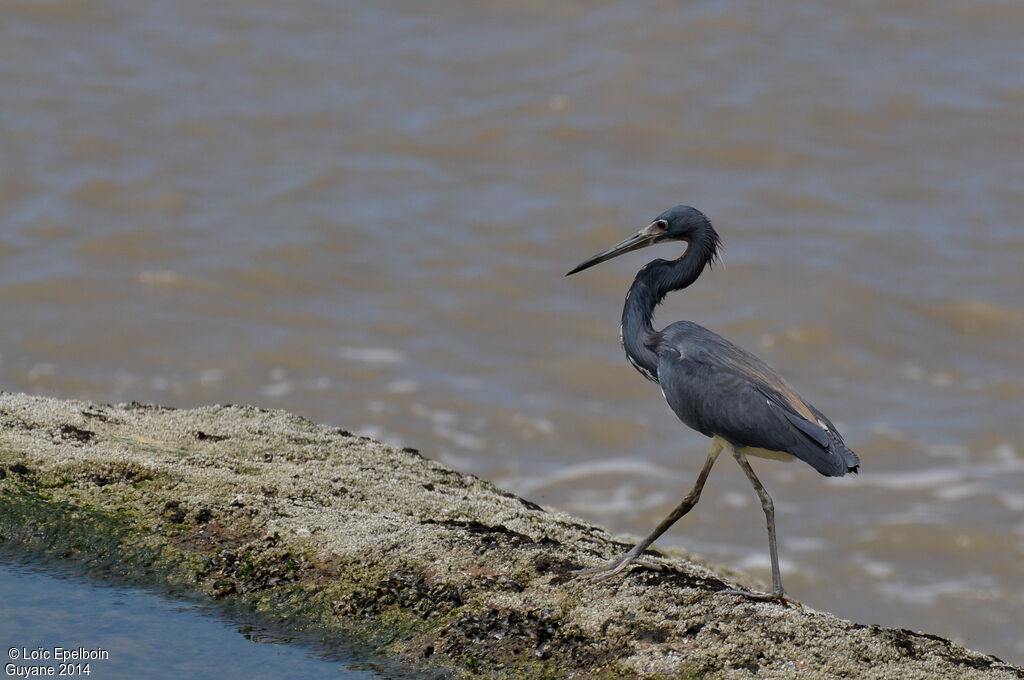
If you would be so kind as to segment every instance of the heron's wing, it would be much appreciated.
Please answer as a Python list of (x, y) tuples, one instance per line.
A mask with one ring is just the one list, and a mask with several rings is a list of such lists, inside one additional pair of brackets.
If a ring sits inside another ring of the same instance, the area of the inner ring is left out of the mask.
[(758, 385), (758, 390), (776, 407), (780, 409), (789, 422), (821, 446), (827, 447), (830, 441), (825, 429), (822, 425), (810, 421), (798, 414), (794, 410), (784, 399), (781, 395), (764, 389)]
[(847, 471), (857, 471), (860, 463), (859, 457), (848, 447), (835, 426), (823, 413), (802, 398), (785, 380), (780, 374), (755, 355), (705, 329), (706, 336), (704, 346), (707, 352), (696, 354), (695, 358), (718, 366), (748, 380), (775, 406), (779, 408), (790, 423), (816, 442), (820, 446), (830, 450), (842, 459)]
[(754, 356), (704, 329), (700, 329), (707, 337), (694, 338), (692, 333), (675, 344), (663, 343), (659, 348), (658, 378), (670, 406), (685, 423), (707, 435), (718, 435), (738, 447), (752, 447), (791, 453), (827, 476), (844, 475), (850, 468), (840, 447), (841, 439), (818, 422), (814, 412), (773, 370)]

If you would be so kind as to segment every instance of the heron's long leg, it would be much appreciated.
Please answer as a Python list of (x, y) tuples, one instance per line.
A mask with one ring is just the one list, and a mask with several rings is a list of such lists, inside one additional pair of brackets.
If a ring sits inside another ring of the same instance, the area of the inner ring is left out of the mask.
[(775, 527), (773, 502), (763, 485), (758, 478), (747, 460), (745, 455), (738, 450), (733, 449), (733, 455), (753, 486), (761, 502), (766, 518), (769, 537), (769, 544), (773, 584), (772, 598), (780, 599), (785, 597), (785, 592), (782, 586), (777, 551), (777, 545)]
[(718, 439), (714, 438), (706, 461), (691, 491), (673, 511), (647, 536), (622, 557), (602, 566), (574, 571), (578, 575), (591, 575), (591, 581), (600, 581), (616, 575), (634, 563), (642, 563), (640, 556), (650, 545), (677, 521), (691, 510), (700, 499), (701, 493), (712, 467), (723, 447)]

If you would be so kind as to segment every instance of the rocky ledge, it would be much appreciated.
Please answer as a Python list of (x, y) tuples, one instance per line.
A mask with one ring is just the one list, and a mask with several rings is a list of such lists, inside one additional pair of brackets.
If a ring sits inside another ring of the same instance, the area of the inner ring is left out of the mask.
[(1024, 669), (966, 649), (936, 635), (855, 623), (793, 603), (761, 602), (716, 593), (733, 586), (728, 573), (676, 556), (656, 555), (661, 569), (636, 568), (622, 577), (595, 585), (570, 573), (620, 555), (629, 545), (586, 521), (543, 508), (476, 477), (447, 468), (409, 448), (399, 450), (340, 429), (324, 427), (289, 413), (241, 406), (214, 406), (185, 411), (135, 403), (114, 406), (0, 393), (0, 549), (47, 559), (80, 562), (98, 576), (229, 602), (289, 630), (312, 635), (327, 647), (359, 645), (365, 653), (424, 675), (457, 678), (653, 678), (676, 677), (756, 678), (1024, 678)]

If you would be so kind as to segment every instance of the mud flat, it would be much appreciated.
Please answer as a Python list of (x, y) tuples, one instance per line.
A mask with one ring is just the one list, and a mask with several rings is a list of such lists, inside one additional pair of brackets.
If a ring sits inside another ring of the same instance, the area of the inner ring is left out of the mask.
[(226, 601), (288, 629), (316, 637), (325, 645), (352, 645), (418, 673), (456, 678), (652, 678), (675, 677), (750, 678), (1024, 678), (1024, 670), (930, 634), (855, 623), (804, 607), (716, 594), (734, 584), (727, 572), (677, 556), (659, 558), (661, 570), (635, 569), (624, 577), (596, 585), (572, 576), (569, 571), (613, 558), (629, 546), (603, 529), (563, 513), (547, 510), (476, 477), (454, 471), (409, 449), (398, 449), (284, 412), (241, 406), (214, 406), (185, 411), (135, 403), (114, 406), (0, 393), (0, 548), (37, 558), (79, 562), (98, 576)]

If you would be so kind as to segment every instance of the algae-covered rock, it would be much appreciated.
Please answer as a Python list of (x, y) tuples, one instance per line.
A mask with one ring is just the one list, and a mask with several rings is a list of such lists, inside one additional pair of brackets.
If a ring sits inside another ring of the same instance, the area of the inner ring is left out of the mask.
[(641, 568), (599, 585), (572, 576), (572, 570), (606, 561), (629, 547), (600, 528), (563, 513), (546, 510), (475, 477), (454, 471), (409, 449), (398, 449), (284, 412), (232, 405), (179, 410), (136, 404), (114, 406), (6, 394), (0, 395), (0, 544), (4, 549), (81, 562), (104, 577), (163, 586), (248, 606), (289, 629), (315, 633), (326, 645), (357, 642), (373, 653), (412, 668), (457, 678), (621, 678), (704, 677), (727, 678), (1024, 678), (1024, 671), (936, 636), (850, 622), (800, 606), (717, 594), (730, 586), (724, 573), (680, 558), (660, 558), (661, 570)]

